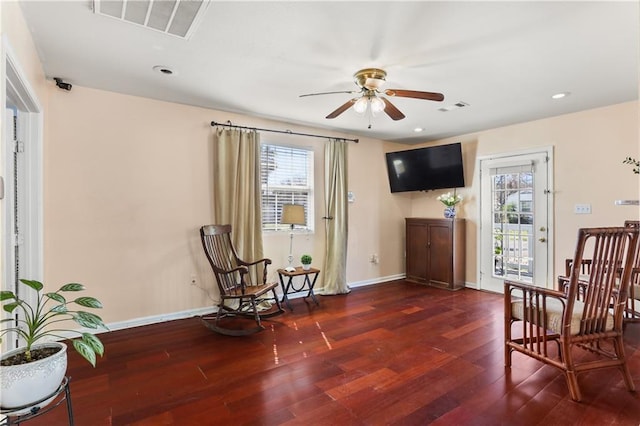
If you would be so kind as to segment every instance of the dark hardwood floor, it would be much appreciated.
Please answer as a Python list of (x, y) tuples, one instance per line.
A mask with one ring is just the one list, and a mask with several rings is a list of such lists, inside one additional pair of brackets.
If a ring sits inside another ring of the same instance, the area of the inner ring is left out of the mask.
[[(94, 370), (70, 348), (68, 363), (76, 425), (385, 425), (389, 424), (412, 425), (536, 425), (640, 425), (640, 395), (627, 391), (618, 370), (602, 370), (579, 375), (584, 402), (576, 403), (570, 400), (564, 377), (556, 369), (515, 353), (513, 369), (505, 371), (503, 359), (503, 296), (465, 289), (455, 293), (401, 281), (354, 289), (349, 295), (319, 297), (320, 307), (297, 298), (292, 301), (294, 310), (267, 322), (267, 330), (247, 337), (229, 337), (215, 334), (203, 326), (198, 317), (102, 334), (107, 353)], [(626, 330), (626, 350), (636, 385), (640, 390), (640, 324), (630, 324)], [(66, 425), (66, 409), (62, 406), (28, 423), (32, 425)]]

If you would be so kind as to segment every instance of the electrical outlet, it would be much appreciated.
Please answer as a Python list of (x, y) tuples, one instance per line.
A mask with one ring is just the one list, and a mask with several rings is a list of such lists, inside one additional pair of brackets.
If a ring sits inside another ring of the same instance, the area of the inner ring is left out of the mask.
[(370, 263), (374, 264), (378, 264), (379, 263), (379, 259), (377, 254), (371, 254), (369, 259)]
[(574, 209), (574, 213), (577, 214), (591, 214), (591, 205), (589, 204), (575, 204)]

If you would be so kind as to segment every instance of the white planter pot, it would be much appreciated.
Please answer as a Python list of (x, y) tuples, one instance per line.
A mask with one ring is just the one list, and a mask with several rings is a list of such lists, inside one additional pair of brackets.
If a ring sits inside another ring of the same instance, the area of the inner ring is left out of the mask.
[[(54, 393), (60, 386), (67, 370), (67, 347), (64, 343), (56, 342), (37, 344), (31, 348), (35, 349), (45, 347), (61, 347), (60, 351), (48, 358), (21, 365), (0, 367), (0, 406), (5, 409), (28, 406)], [(8, 358), (17, 353), (23, 352), (25, 348), (19, 348), (3, 354), (2, 359)], [(50, 400), (36, 404), (41, 407), (45, 407)]]
[(311, 268), (311, 264), (303, 264), (302, 266), (303, 270), (309, 270)]

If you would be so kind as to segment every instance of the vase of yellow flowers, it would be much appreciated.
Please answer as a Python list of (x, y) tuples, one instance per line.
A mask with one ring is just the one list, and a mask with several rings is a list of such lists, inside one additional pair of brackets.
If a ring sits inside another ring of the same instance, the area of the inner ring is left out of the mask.
[(437, 197), (437, 200), (441, 202), (446, 206), (444, 212), (444, 218), (455, 218), (456, 214), (456, 205), (463, 200), (462, 196), (456, 194), (455, 189), (453, 193), (449, 192), (441, 195)]

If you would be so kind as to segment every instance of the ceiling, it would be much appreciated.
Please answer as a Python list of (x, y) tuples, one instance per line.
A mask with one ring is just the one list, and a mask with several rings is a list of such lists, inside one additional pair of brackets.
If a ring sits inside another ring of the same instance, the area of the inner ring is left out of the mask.
[[(411, 144), (638, 99), (640, 19), (639, 2), (544, 2), (438, 2), (434, 1), (390, 2), (313, 2), (229, 1), (211, 2), (188, 40), (93, 13), (93, 1), (50, 1), (21, 1), (24, 16), (31, 31), (47, 77), (60, 77), (70, 84), (82, 86), (345, 132), (358, 137), (369, 137)], [(331, 121), (324, 117), (356, 95), (346, 93), (304, 97), (298, 95), (316, 92), (357, 90), (352, 77), (357, 70), (369, 67), (383, 68), (388, 73), (384, 88), (441, 92), (445, 98), (443, 102), (396, 97), (391, 100), (407, 117), (395, 122), (385, 115), (359, 115), (352, 108)], [(173, 69), (174, 75), (165, 75), (152, 69), (158, 65)], [(467, 103), (467, 107), (440, 111), (459, 102)], [(552, 94), (570, 92), (564, 99), (552, 100)]]

